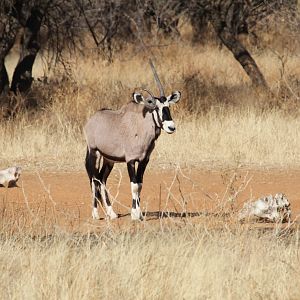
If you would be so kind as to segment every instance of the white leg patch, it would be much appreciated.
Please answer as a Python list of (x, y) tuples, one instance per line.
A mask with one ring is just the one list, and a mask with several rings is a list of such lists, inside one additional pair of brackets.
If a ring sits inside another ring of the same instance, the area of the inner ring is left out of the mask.
[(140, 194), (142, 187), (142, 183), (135, 183), (131, 182), (131, 187), (132, 199), (137, 200), (139, 200)]
[(131, 219), (134, 220), (141, 220), (142, 218), (142, 214), (139, 206), (136, 206), (135, 210), (133, 207), (131, 210)]
[(113, 210), (112, 206), (107, 206), (106, 209), (107, 214), (110, 219), (112, 220), (118, 218), (118, 216)]
[(94, 180), (92, 179), (91, 185), (92, 191), (92, 197), (93, 199), (92, 198), (93, 204), (94, 202), (96, 191)]
[(140, 202), (139, 204), (140, 198), (140, 194), (142, 187), (142, 183), (135, 183), (131, 182), (131, 186), (132, 200), (135, 201), (135, 206), (137, 207), (131, 209), (131, 219), (134, 220), (141, 220), (142, 218), (142, 213), (140, 207)]
[(92, 190), (92, 208), (93, 206), (92, 211), (92, 218), (98, 220), (100, 219), (99, 214), (97, 208), (98, 207), (94, 207), (94, 203), (96, 196), (96, 190), (94, 181), (92, 180), (91, 184)]
[(93, 219), (99, 220), (100, 219), (98, 211), (99, 210), (95, 207), (93, 207), (92, 211), (92, 215)]
[(103, 201), (106, 211), (107, 216), (111, 219), (115, 219), (119, 217), (118, 216), (113, 210), (112, 206), (107, 204), (106, 197), (107, 197), (106, 190), (106, 186), (103, 184), (101, 184), (100, 193), (101, 191), (101, 196), (103, 200)]
[(105, 206), (106, 208), (107, 204), (106, 201), (106, 196), (105, 189), (106, 189), (105, 185), (101, 183), (100, 187), (100, 191), (103, 203)]
[(100, 163), (101, 155), (99, 151), (96, 151), (96, 155), (95, 168), (98, 169), (99, 169), (100, 165)]

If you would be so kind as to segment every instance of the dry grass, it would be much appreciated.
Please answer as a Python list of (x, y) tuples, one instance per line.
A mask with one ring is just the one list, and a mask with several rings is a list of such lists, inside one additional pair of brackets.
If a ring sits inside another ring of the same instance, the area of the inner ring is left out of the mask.
[[(257, 167), (265, 166), (282, 167), (298, 167), (300, 162), (300, 119), (286, 115), (279, 111), (270, 111), (260, 114), (253, 110), (237, 111), (233, 110), (220, 112), (213, 110), (205, 115), (198, 117), (177, 116), (177, 133), (171, 136), (163, 133), (152, 156), (152, 161), (150, 165), (160, 164), (164, 167), (177, 165), (184, 166), (200, 166), (221, 167), (234, 165), (238, 164)], [(38, 167), (42, 169), (83, 169), (83, 165), (86, 148), (80, 125), (70, 123), (59, 115), (54, 115), (49, 118), (34, 121), (23, 119), (2, 124), (0, 131), (3, 141), (0, 146), (1, 150), (1, 166), (20, 164), (27, 168)]]
[[(40, 200), (26, 206), (26, 185), (24, 189), (24, 202), (14, 207), (10, 202), (3, 199), (0, 222), (0, 256), (1, 266), (0, 299), (100, 299), (258, 299), (262, 298), (283, 299), (299, 299), (300, 293), (296, 287), (300, 284), (299, 263), (299, 228), (293, 224), (268, 226), (264, 224), (261, 226), (237, 223), (233, 209), (227, 208), (228, 204), (247, 183), (240, 182), (234, 171), (224, 183), (226, 191), (222, 200), (222, 210), (217, 214), (193, 218), (189, 217), (163, 218), (141, 222), (130, 222), (129, 217), (118, 221), (91, 221), (74, 214), (68, 209), (65, 214), (62, 209), (58, 210), (50, 191), (47, 196), (40, 194)], [(162, 212), (168, 213), (164, 208), (169, 196), (162, 200)], [(175, 172), (174, 179), (169, 187), (171, 194), (174, 192), (173, 184), (177, 176)], [(185, 205), (177, 213), (185, 212)], [(182, 197), (171, 196), (175, 201)], [(181, 198), (182, 203), (188, 201)], [(189, 198), (185, 193), (184, 198)]]
[[(269, 96), (251, 89), (245, 73), (226, 49), (221, 50), (210, 46), (200, 48), (179, 44), (166, 47), (155, 51), (158, 61), (158, 70), (168, 91), (178, 89), (183, 92), (183, 100), (174, 108), (173, 116), (177, 123), (177, 134), (170, 136), (163, 134), (159, 140), (153, 157), (158, 159), (153, 160), (166, 166), (170, 164), (191, 165), (227, 166), (238, 163), (259, 166), (279, 165), (284, 166), (299, 166), (300, 148), (298, 110), (299, 112), (298, 97), (299, 88), (297, 78), (300, 72), (300, 66), (296, 55), (285, 55), (284, 70), (277, 54), (267, 51), (255, 56), (268, 81), (273, 94)], [(116, 108), (129, 101), (131, 93), (134, 89), (143, 86), (156, 90), (150, 69), (144, 56), (138, 53), (133, 57), (128, 49), (128, 59), (124, 60), (125, 55), (108, 65), (91, 54), (89, 58), (77, 57), (68, 63), (68, 79), (64, 70), (54, 69), (53, 73), (47, 74), (49, 83), (45, 86), (36, 82), (31, 98), (38, 102), (39, 111), (35, 113), (20, 113), (15, 120), (0, 122), (0, 133), (3, 141), (0, 145), (1, 156), (0, 165), (20, 164), (27, 168), (38, 167), (58, 169), (82, 169), (85, 149), (85, 143), (82, 131), (82, 127), (87, 118), (100, 107), (111, 107)], [(35, 68), (35, 77), (44, 75), (41, 62)], [(12, 58), (7, 65), (12, 68)]]
[(197, 299), (259, 299), (263, 298), (282, 299), (296, 299), (300, 297), (299, 285), (300, 277), (298, 270), (299, 260), (299, 234), (297, 230), (289, 235), (282, 237), (274, 231), (252, 230), (237, 228), (233, 230), (225, 227), (219, 230), (206, 230), (201, 226), (184, 225), (178, 228), (163, 226), (159, 229), (148, 229), (135, 225), (131, 230), (117, 233), (108, 230), (100, 234), (72, 235), (58, 233), (43, 237), (33, 237), (23, 234), (6, 237), (3, 233), (0, 243), (1, 276), (0, 287), (0, 296), (4, 299), (50, 299)]
[[(43, 202), (35, 210), (26, 205), (25, 190), (23, 206), (10, 208), (3, 203), (0, 224), (0, 259), (1, 265), (0, 298), (5, 299), (230, 299), (300, 299), (299, 250), (299, 229), (287, 230), (276, 227), (270, 230), (253, 228), (220, 218), (216, 220), (208, 217), (199, 225), (186, 218), (175, 220), (168, 218), (158, 220), (156, 224), (149, 222), (133, 223), (127, 228), (120, 228), (109, 222), (101, 221), (94, 227), (89, 224), (81, 231), (75, 226), (83, 220), (54, 207), (43, 207)], [(266, 95), (252, 89), (244, 72), (227, 50), (211, 46), (195, 47), (180, 43), (153, 50), (157, 58), (158, 71), (168, 91), (177, 89), (183, 91), (183, 99), (172, 112), (177, 124), (177, 133), (171, 136), (162, 134), (153, 153), (150, 166), (170, 167), (175, 165), (184, 166), (219, 167), (249, 165), (256, 167), (274, 166), (278, 167), (300, 167), (300, 154), (299, 83), (300, 67), (298, 55), (291, 53), (254, 50), (254, 56), (268, 81), (272, 94)], [(40, 60), (34, 67), (34, 77), (47, 76), (47, 84), (35, 83), (29, 102), (38, 103), (38, 107), (27, 112), (21, 111), (14, 120), (0, 120), (0, 168), (19, 163), (24, 169), (82, 170), (85, 152), (85, 143), (81, 128), (88, 117), (100, 107), (117, 108), (129, 101), (134, 88), (145, 87), (156, 90), (146, 57), (135, 48), (129, 49), (109, 65), (91, 52), (85, 57), (74, 57), (68, 62), (67, 71), (55, 67), (50, 74)], [(224, 208), (231, 199), (229, 193), (225, 193), (219, 206)], [(7, 62), (10, 77), (15, 59), (12, 55)], [(44, 202), (51, 204), (51, 193)], [(71, 228), (70, 234), (62, 228)]]

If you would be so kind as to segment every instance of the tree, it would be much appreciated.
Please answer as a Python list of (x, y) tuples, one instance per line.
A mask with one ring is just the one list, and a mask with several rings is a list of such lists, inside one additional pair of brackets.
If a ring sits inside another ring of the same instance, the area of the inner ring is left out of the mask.
[(0, 96), (2, 96), (8, 92), (9, 88), (9, 80), (6, 68), (4, 63), (6, 57), (13, 46), (15, 42), (16, 37), (19, 27), (19, 23), (15, 17), (14, 18), (15, 13), (13, 9), (13, 6), (5, 2), (2, 8), (0, 22), (0, 33), (1, 37), (0, 42)]
[(253, 84), (264, 88), (267, 87), (265, 79), (259, 68), (247, 49), (238, 38), (237, 35), (242, 29), (247, 30), (246, 19), (248, 15), (249, 4), (245, 1), (235, 1), (231, 0), (229, 1), (217, 1), (212, 7), (210, 14), (210, 20), (218, 36), (224, 45), (231, 51), (235, 58), (241, 65), (250, 78)]
[[(284, 7), (288, 7), (289, 15), (297, 6), (297, 0), (286, 1), (276, 0), (193, 0), (189, 1), (179, 0), (25, 0), (3, 0), (0, 9), (0, 96), (3, 101), (9, 93), (26, 95), (30, 90), (33, 81), (32, 70), (36, 57), (41, 47), (47, 48), (48, 52), (52, 54), (53, 60), (58, 61), (63, 59), (63, 50), (76, 51), (84, 50), (84, 41), (87, 36), (91, 37), (96, 48), (102, 48), (108, 55), (108, 60), (112, 61), (114, 51), (126, 43), (140, 43), (138, 36), (142, 33), (151, 37), (151, 33), (155, 30), (164, 32), (164, 36), (178, 36), (180, 32), (178, 26), (180, 19), (189, 19), (197, 35), (202, 35), (210, 23), (222, 43), (229, 49), (248, 75), (254, 85), (266, 88), (267, 84), (263, 75), (250, 53), (239, 39), (239, 33), (248, 33), (258, 20), (265, 19), (270, 15), (278, 12)], [(21, 43), (19, 59), (10, 85), (5, 65), (5, 59), (11, 49), (17, 41), (17, 36), (21, 36)], [(42, 30), (45, 42), (41, 45), (40, 38)]]
[(261, 71), (250, 53), (239, 39), (239, 34), (242, 33), (248, 34), (255, 26), (260, 21), (267, 18), (272, 15), (278, 15), (282, 17), (283, 12), (286, 19), (287, 15), (293, 15), (297, 8), (297, 0), (288, 1), (274, 0), (193, 0), (190, 5), (189, 12), (192, 19), (191, 23), (196, 27), (196, 33), (203, 34), (203, 27), (207, 27), (207, 22), (211, 23), (217, 35), (221, 41), (232, 53), (234, 57), (241, 65), (255, 86), (259, 86), (263, 88), (267, 88), (267, 83)]
[[(63, 20), (65, 23), (75, 18), (74, 10), (61, 0), (31, 0), (27, 1), (23, 0), (15, 0), (13, 1), (6, 1), (0, 9), (0, 37), (0, 95), (6, 96), (9, 90), (15, 94), (19, 93), (24, 94), (30, 90), (33, 79), (32, 76), (32, 69), (37, 55), (40, 48), (39, 36), (42, 25), (45, 25), (47, 29), (47, 37), (48, 45), (55, 49), (55, 52), (58, 56), (62, 45), (66, 45), (66, 41), (74, 40), (75, 35), (71, 34), (71, 40), (67, 34), (71, 27), (61, 25)], [(19, 59), (16, 67), (14, 71), (12, 81), (10, 86), (4, 62), (6, 57), (16, 41), (17, 33), (21, 33), (21, 43)]]
[(16, 0), (12, 2), (6, 1), (0, 12), (2, 18), (1, 27), (1, 42), (0, 65), (0, 95), (7, 95), (9, 88), (9, 81), (4, 62), (7, 55), (15, 43), (18, 32), (22, 27), (23, 31), (21, 38), (21, 47), (19, 60), (13, 74), (13, 77), (10, 90), (16, 94), (17, 92), (24, 93), (30, 89), (32, 81), (32, 68), (37, 54), (40, 48), (38, 37), (42, 22), (50, 1), (29, 1), (25, 3), (25, 1)]

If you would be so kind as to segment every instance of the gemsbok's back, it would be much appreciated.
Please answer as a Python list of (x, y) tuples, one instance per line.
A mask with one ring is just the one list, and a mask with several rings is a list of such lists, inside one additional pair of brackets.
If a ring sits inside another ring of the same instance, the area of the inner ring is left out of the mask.
[[(140, 196), (143, 180), (143, 176), (156, 140), (159, 136), (162, 129), (171, 135), (175, 130), (175, 125), (171, 116), (169, 106), (179, 101), (181, 95), (179, 91), (174, 92), (170, 96), (165, 97), (164, 91), (151, 60), (150, 63), (154, 76), (160, 91), (160, 97), (154, 97), (151, 92), (145, 90), (150, 96), (145, 99), (141, 93), (133, 93), (131, 102), (125, 105), (120, 109), (116, 111), (105, 109), (96, 112), (88, 121), (84, 128), (87, 141), (86, 168), (90, 181), (93, 197), (93, 204), (92, 215), (94, 219), (99, 219), (97, 207), (99, 201), (105, 206), (108, 217), (112, 219), (117, 218), (117, 214), (113, 210), (106, 189), (106, 182), (115, 162), (126, 162), (131, 184), (132, 200), (132, 205), (131, 216), (133, 220), (137, 220), (142, 219), (142, 214), (140, 208)], [(101, 157), (103, 161), (101, 169), (100, 166)]]

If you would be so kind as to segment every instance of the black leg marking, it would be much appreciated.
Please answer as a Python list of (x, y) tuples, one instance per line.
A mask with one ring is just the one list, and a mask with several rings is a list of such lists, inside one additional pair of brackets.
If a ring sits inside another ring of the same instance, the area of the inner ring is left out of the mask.
[(137, 182), (139, 183), (143, 183), (143, 179), (144, 173), (146, 169), (147, 165), (149, 161), (149, 159), (145, 159), (139, 163), (137, 171)]
[(127, 162), (127, 168), (130, 180), (130, 182), (137, 183), (136, 174), (135, 166), (135, 162), (134, 160)]
[[(131, 192), (132, 190), (132, 186), (133, 184), (137, 184), (138, 180), (137, 181), (137, 176), (135, 168), (135, 161), (131, 161), (127, 163), (127, 167), (130, 180), (131, 186)], [(132, 198), (132, 208), (135, 209), (136, 209), (137, 205), (139, 208), (140, 200), (138, 196), (138, 199)]]
[(103, 157), (103, 163), (100, 171), (100, 152), (94, 149), (90, 150), (88, 149), (87, 151), (85, 164), (93, 194), (93, 208), (92, 212), (93, 218), (99, 219), (97, 208), (99, 200), (101, 204), (105, 206), (107, 215), (112, 219), (116, 218), (117, 216), (113, 210), (105, 186), (107, 179), (114, 165), (112, 162), (108, 161)]
[[(99, 191), (97, 191), (101, 194), (100, 190), (101, 188), (101, 184), (106, 185), (107, 179), (113, 169), (114, 163), (108, 162), (108, 161), (104, 159), (102, 167), (100, 171), (97, 175), (96, 178), (102, 183), (100, 184), (99, 182)], [(105, 201), (107, 206), (111, 206), (111, 202), (110, 202), (108, 194), (105, 188), (104, 194), (104, 198), (106, 198), (101, 200), (104, 201)], [(103, 198), (102, 196), (101, 198)]]
[(95, 192), (95, 197), (93, 201), (93, 207), (97, 208), (98, 201), (101, 201), (99, 189), (100, 185), (98, 184), (100, 183), (95, 180), (93, 180), (94, 177), (95, 179), (98, 172), (99, 174), (99, 171), (96, 166), (96, 163), (98, 158), (95, 149), (89, 149), (87, 148), (85, 163), (86, 170), (89, 177), (90, 183), (91, 188), (93, 189), (92, 185), (94, 184)]
[(145, 170), (149, 161), (149, 159), (146, 159), (142, 161), (138, 164), (137, 172), (137, 176), (138, 190), (138, 204), (133, 198), (133, 208), (135, 208), (137, 203), (138, 206), (140, 206), (140, 195), (142, 188), (143, 178)]
[(135, 209), (136, 209), (137, 206), (140, 207), (140, 197), (138, 197), (137, 201), (136, 199), (132, 199), (132, 208)]
[(131, 216), (133, 220), (143, 219), (142, 218), (142, 216), (140, 208), (140, 194), (142, 187), (143, 177), (146, 167), (148, 163), (149, 159), (148, 158), (138, 163), (137, 171), (135, 168), (135, 161), (131, 161), (127, 163), (128, 172), (130, 179), (131, 184), (132, 200), (132, 205)]

